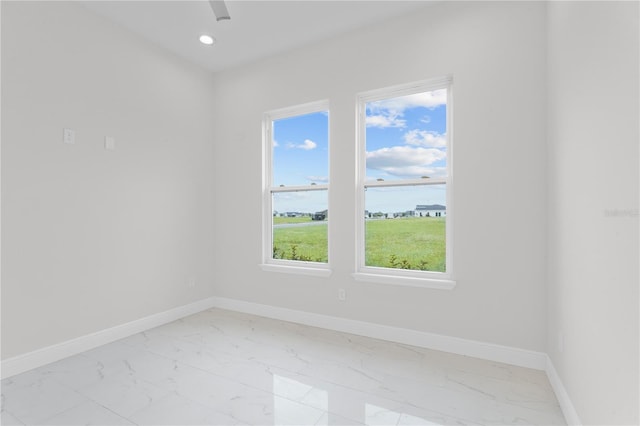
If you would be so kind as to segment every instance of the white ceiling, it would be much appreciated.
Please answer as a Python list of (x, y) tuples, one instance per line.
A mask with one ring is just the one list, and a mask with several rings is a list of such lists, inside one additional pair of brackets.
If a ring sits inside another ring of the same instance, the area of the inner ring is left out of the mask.
[[(208, 1), (94, 1), (89, 0), (81, 2), (87, 8), (116, 22), (120, 25), (177, 54), (212, 71), (217, 71), (253, 61), (316, 41), (329, 38), (368, 25), (408, 13), (432, 3), (428, 0), (401, 1), (397, 0), (354, 1), (346, 0), (324, 0), (318, 1), (304, 0), (270, 1), (227, 0), (227, 7), (231, 17), (230, 21), (217, 22)], [(211, 46), (205, 46), (198, 41), (198, 36), (204, 33), (214, 36), (218, 42)]]

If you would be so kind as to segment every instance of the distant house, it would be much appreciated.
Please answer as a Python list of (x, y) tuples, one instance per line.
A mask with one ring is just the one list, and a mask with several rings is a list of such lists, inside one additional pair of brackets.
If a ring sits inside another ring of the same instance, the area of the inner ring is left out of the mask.
[(399, 212), (395, 212), (391, 214), (391, 217), (394, 218), (413, 217), (415, 216), (415, 212), (412, 210), (407, 210), (409, 211)]
[(328, 210), (322, 210), (324, 211), (317, 212), (311, 215), (311, 219), (315, 221), (315, 220), (320, 221), (324, 220), (328, 218)]
[(417, 205), (415, 210), (406, 212), (406, 216), (423, 217), (442, 217), (446, 216), (446, 206), (435, 204), (433, 205)]

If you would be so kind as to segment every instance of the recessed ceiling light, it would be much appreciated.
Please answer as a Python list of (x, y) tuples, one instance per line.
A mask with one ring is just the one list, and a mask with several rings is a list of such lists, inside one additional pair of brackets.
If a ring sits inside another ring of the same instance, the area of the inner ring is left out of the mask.
[(206, 45), (211, 45), (215, 43), (215, 39), (212, 36), (204, 34), (199, 37), (200, 42)]

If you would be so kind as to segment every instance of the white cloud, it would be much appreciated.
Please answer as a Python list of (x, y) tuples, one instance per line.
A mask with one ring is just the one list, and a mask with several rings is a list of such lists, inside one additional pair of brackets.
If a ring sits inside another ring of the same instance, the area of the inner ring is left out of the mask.
[(396, 116), (385, 115), (379, 114), (381, 115), (370, 115), (366, 117), (366, 126), (369, 127), (387, 128), (391, 127), (398, 128), (402, 128), (406, 126), (406, 120), (401, 119)]
[(317, 182), (328, 183), (329, 179), (328, 176), (308, 176), (305, 178), (311, 182)]
[(389, 148), (384, 148), (366, 153), (366, 160), (367, 168), (382, 171), (394, 176), (409, 178), (418, 178), (422, 176), (436, 177), (443, 174), (443, 168), (431, 166), (433, 163), (446, 158), (446, 153), (438, 149), (406, 146), (396, 146)]
[(276, 148), (274, 147), (279, 147), (279, 144), (278, 143), (274, 138), (273, 143), (273, 147)]
[(316, 148), (317, 147), (316, 143), (309, 139), (305, 139), (303, 143), (299, 144), (289, 143), (287, 144), (287, 148), (301, 149), (306, 150), (311, 150)]
[(298, 146), (298, 148), (306, 150), (311, 150), (316, 148), (317, 146), (318, 145), (314, 142), (308, 139), (306, 139), (303, 144)]
[(404, 135), (404, 139), (406, 144), (417, 146), (437, 148), (442, 148), (446, 147), (446, 134), (440, 134), (436, 132), (415, 129), (407, 132)]
[(417, 107), (424, 107), (432, 109), (442, 105), (446, 105), (446, 88), (434, 91), (420, 93), (373, 102), (369, 103), (368, 105), (372, 111), (381, 110), (385, 110), (394, 111), (400, 114), (404, 112), (405, 109)]
[[(393, 127), (405, 127), (406, 121), (402, 119), (405, 110), (410, 108), (421, 107), (432, 109), (442, 105), (446, 105), (446, 89), (436, 90), (437, 91), (426, 92), (367, 103), (367, 114), (366, 123), (367, 127), (378, 127), (382, 128)], [(425, 118), (429, 121), (429, 116)]]

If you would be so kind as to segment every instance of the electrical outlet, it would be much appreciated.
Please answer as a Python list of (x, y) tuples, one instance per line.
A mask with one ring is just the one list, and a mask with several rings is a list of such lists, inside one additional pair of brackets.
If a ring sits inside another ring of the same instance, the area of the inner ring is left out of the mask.
[(339, 289), (338, 290), (338, 299), (341, 301), (345, 301), (346, 299), (346, 294), (345, 289), (341, 288)]

